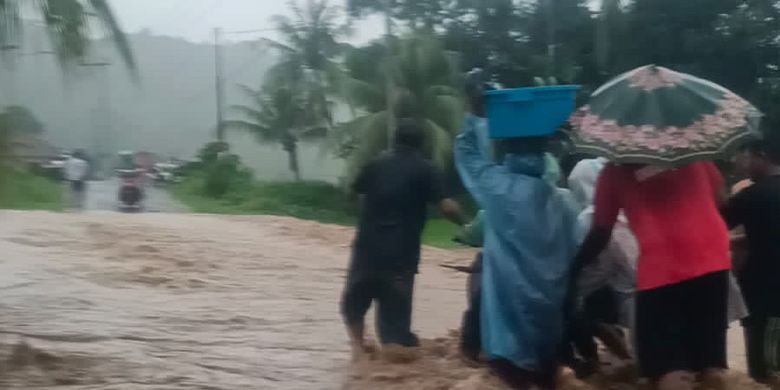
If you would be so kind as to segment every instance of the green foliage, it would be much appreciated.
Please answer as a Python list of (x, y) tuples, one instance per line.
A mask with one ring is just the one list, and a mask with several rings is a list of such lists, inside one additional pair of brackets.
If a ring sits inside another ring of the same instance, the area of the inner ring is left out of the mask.
[(7, 128), (0, 123), (0, 197), (3, 197), (4, 193), (4, 189), (8, 188), (8, 184), (10, 169), (11, 158), (10, 133)]
[(331, 108), (333, 104), (328, 98), (329, 93), (339, 89), (340, 69), (334, 58), (343, 54), (344, 46), (338, 41), (349, 33), (349, 26), (343, 20), (343, 14), (327, 0), (307, 0), (305, 7), (301, 7), (297, 0), (293, 0), (289, 2), (290, 16), (275, 15), (274, 20), (278, 32), (283, 38), (279, 41), (265, 40), (281, 53), (281, 59), (266, 73), (266, 86), (272, 90), (284, 89), (295, 91), (303, 100), (310, 121), (324, 127), (332, 127), (333, 123)]
[(527, 4), (517, 4), (512, 0), (457, 0), (447, 13), (451, 16), (443, 26), (442, 38), (447, 49), (458, 53), (461, 65), (461, 71), (468, 71), (474, 68), (482, 68), (493, 77), (495, 81), (509, 87), (529, 85), (533, 76), (546, 73), (543, 58), (531, 51), (529, 44), (528, 20), (532, 7)]
[[(390, 0), (390, 12), (392, 17), (396, 19), (405, 21), (409, 27), (413, 30), (424, 28), (430, 31), (436, 27), (441, 25), (446, 18), (448, 9), (453, 0)], [(360, 16), (365, 14), (378, 12), (383, 13), (387, 10), (387, 0), (348, 0), (347, 5), (348, 9), (353, 16)]]
[[(341, 188), (327, 183), (319, 182), (253, 182), (252, 185), (240, 191), (232, 191), (219, 199), (203, 196), (204, 180), (203, 176), (193, 175), (173, 187), (173, 195), (194, 212), (201, 213), (239, 215), (270, 215), (287, 216), (326, 223), (353, 226), (357, 221), (357, 205), (345, 195)], [(458, 246), (452, 240), (458, 228), (445, 220), (433, 219), (428, 222), (423, 235), (424, 244), (445, 248), (453, 248)]]
[(654, 63), (697, 75), (723, 85), (746, 97), (767, 114), (765, 121), (768, 127), (780, 127), (780, 0), (602, 0), (597, 11), (592, 10), (593, 0), (348, 0), (346, 9), (357, 19), (372, 13), (389, 14), (399, 37), (391, 37), (388, 51), (385, 39), (343, 52), (339, 15), (323, 1), (311, 1), (305, 11), (293, 3), (293, 18), (277, 20), (285, 44), (279, 46), (284, 58), (270, 74), (270, 80), (298, 86), (305, 92), (308, 113), (322, 113), (321, 107), (332, 105), (329, 99), (340, 98), (352, 108), (353, 119), (336, 127), (330, 134), (330, 145), (340, 156), (349, 159), (349, 176), (366, 161), (387, 148), (390, 137), (386, 79), (389, 73), (397, 91), (392, 100), (396, 117), (409, 117), (419, 120), (428, 135), (427, 156), (448, 167), (452, 140), (462, 115), (458, 74), (477, 67), (485, 69), (491, 79), (507, 87), (572, 83), (583, 85), (580, 97), (584, 97), (608, 79), (637, 66)]
[[(410, 118), (419, 122), (426, 133), (427, 144), (425, 154), (443, 167), (448, 166), (451, 159), (452, 141), (462, 120), (463, 106), (459, 76), (452, 58), (442, 47), (438, 40), (428, 35), (416, 35), (396, 41), (393, 58), (383, 61), (385, 66), (391, 66), (391, 73), (394, 78), (396, 118)], [(386, 69), (376, 66), (378, 53), (385, 53), (383, 43), (375, 43), (365, 48), (354, 49), (347, 56), (345, 62), (349, 77), (345, 82), (345, 91), (347, 100), (354, 103), (360, 111), (365, 113), (337, 129), (334, 139), (343, 155), (349, 158), (352, 173), (369, 160), (388, 148), (388, 131), (386, 101)]]
[(21, 15), (26, 12), (34, 12), (44, 20), (55, 52), (64, 66), (72, 66), (85, 59), (88, 53), (90, 40), (93, 32), (90, 28), (89, 17), (95, 17), (103, 29), (111, 36), (118, 51), (128, 69), (136, 76), (137, 69), (130, 45), (111, 9), (107, 0), (41, 0), (37, 1), (17, 0), (1, 0), (0, 5), (0, 46), (15, 46), (21, 43), (20, 37), (22, 32)]
[(221, 198), (231, 193), (240, 192), (250, 185), (252, 178), (252, 173), (242, 165), (238, 156), (230, 154), (223, 154), (218, 157), (216, 161), (206, 167), (205, 178), (203, 189), (204, 194), (213, 198)]
[(20, 106), (9, 106), (0, 112), (0, 190), (8, 185), (7, 181), (11, 179), (12, 160), (14, 153), (12, 141), (17, 141), (26, 137), (35, 137), (44, 132), (44, 127), (32, 113), (27, 108)]
[(301, 175), (298, 154), (298, 141), (302, 139), (310, 139), (325, 138), (326, 130), (322, 127), (317, 125), (317, 118), (312, 116), (312, 112), (307, 110), (306, 99), (291, 88), (279, 87), (273, 89), (269, 87), (259, 90), (254, 90), (244, 87), (245, 91), (252, 101), (252, 105), (236, 105), (233, 109), (242, 115), (243, 119), (226, 121), (225, 127), (246, 131), (255, 136), (260, 143), (273, 142), (280, 144), (289, 157), (289, 167), (295, 176), (297, 180), (301, 180)]
[(195, 212), (222, 214), (259, 214), (289, 216), (308, 220), (349, 225), (355, 223), (355, 209), (340, 189), (327, 183), (313, 182), (278, 183), (272, 182), (266, 183), (252, 182), (242, 190), (232, 191), (221, 198), (216, 199), (203, 195), (204, 180), (203, 176), (190, 176), (174, 187), (173, 194)]
[(0, 112), (0, 126), (6, 127), (9, 132), (20, 135), (39, 135), (43, 133), (45, 129), (43, 125), (30, 110), (22, 106), (7, 106), (4, 111)]
[(62, 210), (63, 205), (62, 192), (62, 187), (59, 182), (43, 177), (32, 174), (24, 170), (6, 166), (1, 168), (3, 173), (0, 176), (0, 209), (37, 210), (45, 210), (58, 211)]
[(229, 147), (227, 143), (221, 142), (210, 142), (205, 145), (198, 151), (197, 156), (200, 163), (204, 166), (212, 166), (218, 159), (220, 154), (228, 151)]

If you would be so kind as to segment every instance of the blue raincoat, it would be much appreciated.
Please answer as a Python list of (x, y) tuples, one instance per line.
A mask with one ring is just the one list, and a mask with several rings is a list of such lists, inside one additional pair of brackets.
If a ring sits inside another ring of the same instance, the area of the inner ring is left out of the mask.
[(466, 118), (462, 133), (456, 138), (455, 149), (456, 165), (466, 186), (485, 212), (485, 232), (481, 321), (483, 349), (489, 360), (504, 359), (523, 369), (536, 371), (549, 369), (556, 359), (563, 336), (563, 304), (568, 278), (569, 267), (577, 249), (577, 209), (571, 197), (541, 178), (545, 171), (545, 159), (544, 155), (507, 155), (503, 165), (496, 164), (487, 155), (484, 148), (485, 120), (472, 115)]

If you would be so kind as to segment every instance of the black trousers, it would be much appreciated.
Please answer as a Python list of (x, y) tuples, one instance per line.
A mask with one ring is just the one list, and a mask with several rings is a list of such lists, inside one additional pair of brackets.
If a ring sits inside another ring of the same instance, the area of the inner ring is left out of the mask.
[(382, 344), (396, 344), (408, 347), (419, 346), (419, 341), (416, 335), (411, 332), (411, 323), (415, 274), (411, 272), (357, 272), (350, 269), (342, 300), (342, 313), (347, 323), (353, 323), (362, 322), (372, 303), (376, 302), (376, 318), (377, 336)]
[(615, 291), (609, 287), (605, 287), (596, 291), (584, 299), (582, 311), (567, 316), (566, 333), (566, 342), (563, 348), (563, 360), (568, 364), (575, 366), (577, 362), (576, 355), (587, 361), (598, 361), (598, 350), (596, 340), (596, 328), (599, 323), (608, 324), (617, 324), (619, 315), (619, 306)]
[(780, 358), (780, 318), (777, 318), (754, 313), (743, 321), (747, 359), (748, 371), (750, 376), (756, 381), (761, 383), (765, 383), (769, 380), (771, 375), (778, 373), (778, 358)]
[(480, 353), (481, 349), (481, 326), (480, 322), (481, 300), (481, 292), (482, 276), (481, 269), (482, 255), (480, 252), (472, 265), (474, 272), (469, 275), (467, 283), (467, 292), (468, 306), (466, 311), (464, 312), (461, 329), (461, 346), (463, 350), (471, 354), (476, 355)]

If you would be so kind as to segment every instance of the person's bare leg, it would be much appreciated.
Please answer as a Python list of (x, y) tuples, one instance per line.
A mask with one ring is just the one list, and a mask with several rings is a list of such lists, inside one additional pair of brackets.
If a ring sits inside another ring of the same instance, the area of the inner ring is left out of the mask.
[(628, 360), (632, 358), (628, 348), (625, 337), (615, 326), (604, 324), (598, 324), (596, 327), (596, 334), (599, 339), (610, 352), (622, 360)]
[(353, 361), (357, 361), (363, 358), (366, 352), (364, 343), (365, 322), (363, 320), (350, 323), (346, 323), (347, 330), (350, 340), (351, 347), (352, 349)]
[(733, 388), (733, 386), (730, 380), (730, 377), (727, 370), (719, 368), (714, 368), (708, 369), (702, 372), (702, 388), (710, 390), (729, 390)]
[(658, 390), (694, 390), (694, 374), (684, 371), (676, 371), (665, 375), (658, 381), (655, 387)]

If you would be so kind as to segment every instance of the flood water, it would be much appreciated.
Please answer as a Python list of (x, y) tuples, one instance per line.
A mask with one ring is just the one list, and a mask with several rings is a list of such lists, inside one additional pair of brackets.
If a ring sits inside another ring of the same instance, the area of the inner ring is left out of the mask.
[[(98, 212), (83, 215), (0, 211), (0, 388), (143, 389), (342, 389), (350, 376), (347, 343), (339, 315), (338, 306), (352, 233), (351, 229), (275, 217), (229, 217), (163, 214), (132, 215)], [(465, 303), (462, 276), (437, 266), (444, 261), (467, 262), (473, 254), (428, 249), (417, 289), (415, 328), (425, 337), (441, 336), (457, 326)]]

